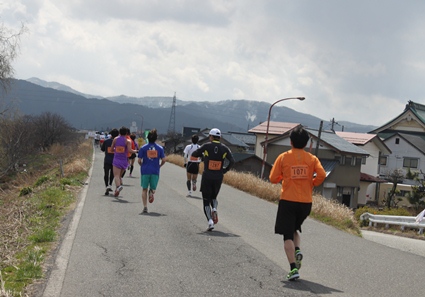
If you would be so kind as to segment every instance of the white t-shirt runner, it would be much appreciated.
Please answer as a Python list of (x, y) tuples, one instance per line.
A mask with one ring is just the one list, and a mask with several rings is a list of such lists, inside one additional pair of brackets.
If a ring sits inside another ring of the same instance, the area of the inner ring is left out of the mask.
[(200, 145), (191, 143), (193, 144), (191, 144), (187, 145), (184, 150), (184, 159), (185, 163), (188, 161), (197, 163), (201, 162), (201, 158), (193, 157), (192, 158), (192, 153), (197, 150), (200, 146)]

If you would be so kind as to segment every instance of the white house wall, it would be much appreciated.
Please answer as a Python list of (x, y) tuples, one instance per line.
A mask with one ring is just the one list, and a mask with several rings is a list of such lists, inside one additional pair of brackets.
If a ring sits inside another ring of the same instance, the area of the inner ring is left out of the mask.
[[(418, 168), (412, 168), (411, 171), (417, 171), (421, 170), (425, 172), (424, 154), (411, 145), (401, 137), (391, 137), (384, 141), (385, 143), (392, 152), (392, 154), (388, 156), (387, 161), (387, 165), (385, 166), (381, 165), (380, 171), (380, 175), (383, 176), (387, 175), (388, 172), (391, 172), (396, 169), (402, 168), (407, 172), (408, 168), (403, 168), (403, 157), (417, 158), (419, 159), (418, 163)], [(399, 144), (395, 143), (396, 138), (399, 138)]]
[(361, 172), (364, 173), (374, 176), (376, 176), (380, 173), (378, 172), (379, 168), (379, 155), (380, 151), (378, 147), (372, 142), (368, 142), (367, 144), (361, 147), (363, 149), (368, 152), (370, 156), (366, 158), (366, 164), (362, 164), (361, 168)]
[[(265, 139), (265, 134), (262, 134), (256, 133), (256, 140), (255, 151), (255, 155), (262, 159), (264, 154), (263, 147), (261, 145), (261, 141), (262, 143)], [(269, 139), (270, 139), (270, 134), (269, 137), (268, 135)]]

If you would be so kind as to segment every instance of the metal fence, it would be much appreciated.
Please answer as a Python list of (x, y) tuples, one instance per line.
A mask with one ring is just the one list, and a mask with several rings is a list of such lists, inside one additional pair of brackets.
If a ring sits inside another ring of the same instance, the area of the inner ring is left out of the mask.
[(384, 224), (386, 229), (391, 225), (396, 225), (400, 226), (401, 230), (403, 231), (407, 228), (414, 229), (418, 229), (418, 234), (422, 234), (425, 227), (425, 220), (417, 222), (416, 217), (412, 216), (403, 216), (381, 215), (376, 215), (365, 212), (360, 217), (361, 220), (369, 220), (369, 226), (377, 226), (377, 224)]

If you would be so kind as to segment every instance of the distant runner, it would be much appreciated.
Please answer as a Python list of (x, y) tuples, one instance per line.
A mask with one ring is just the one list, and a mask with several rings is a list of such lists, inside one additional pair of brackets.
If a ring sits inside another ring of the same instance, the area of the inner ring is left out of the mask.
[(199, 165), (202, 160), (198, 157), (192, 157), (192, 153), (200, 147), (197, 143), (199, 139), (198, 135), (194, 134), (191, 139), (192, 139), (192, 144), (187, 145), (184, 150), (183, 155), (184, 153), (184, 166), (186, 169), (187, 180), (186, 183), (188, 191), (188, 195), (186, 196), (191, 196), (192, 193), (191, 190), (196, 191), (196, 186), (197, 178), (199, 171)]

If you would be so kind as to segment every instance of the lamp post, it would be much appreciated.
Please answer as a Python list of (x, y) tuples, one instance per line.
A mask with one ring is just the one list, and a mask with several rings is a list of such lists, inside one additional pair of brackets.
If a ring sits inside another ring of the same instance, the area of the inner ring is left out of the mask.
[(302, 101), (305, 100), (305, 97), (288, 97), (290, 98), (286, 98), (280, 99), (275, 102), (270, 106), (268, 114), (267, 123), (266, 133), (265, 137), (265, 141), (263, 151), (263, 156), (261, 172), (261, 179), (263, 179), (264, 174), (265, 164), (267, 156), (268, 135), (270, 120), (271, 111), (273, 106), (278, 103), (282, 101), (288, 100), (295, 99)]
[(144, 117), (140, 114), (136, 113), (134, 114), (140, 116), (142, 120), (141, 123), (141, 134), (143, 138), (143, 127)]

